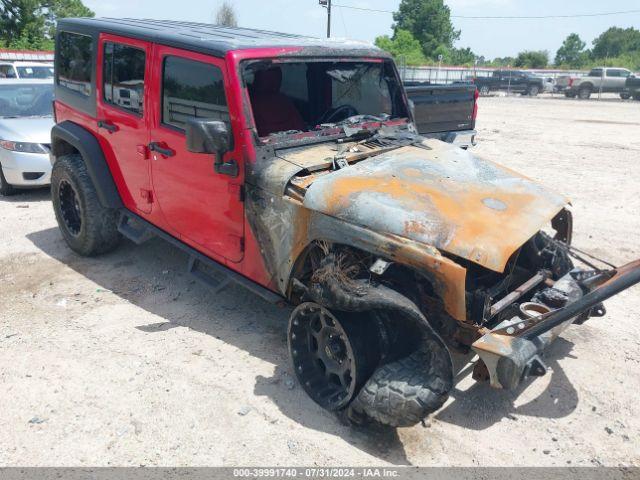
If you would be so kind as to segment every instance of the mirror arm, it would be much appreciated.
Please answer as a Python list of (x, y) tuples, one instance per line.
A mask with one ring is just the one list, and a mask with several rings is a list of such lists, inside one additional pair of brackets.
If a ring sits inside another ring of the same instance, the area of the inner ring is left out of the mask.
[(239, 171), (238, 164), (232, 159), (228, 162), (223, 161), (225, 151), (220, 151), (216, 153), (216, 158), (214, 164), (214, 168), (215, 172), (220, 174), (227, 175), (231, 177), (238, 177)]

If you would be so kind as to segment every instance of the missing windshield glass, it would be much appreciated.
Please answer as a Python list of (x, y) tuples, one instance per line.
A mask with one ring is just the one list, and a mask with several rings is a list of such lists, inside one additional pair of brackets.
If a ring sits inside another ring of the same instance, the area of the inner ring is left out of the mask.
[(252, 62), (244, 68), (244, 81), (248, 88), (256, 128), (260, 137), (318, 131), (329, 128), (375, 121), (381, 122), (408, 116), (402, 90), (392, 63), (385, 61), (349, 61), (267, 62)]

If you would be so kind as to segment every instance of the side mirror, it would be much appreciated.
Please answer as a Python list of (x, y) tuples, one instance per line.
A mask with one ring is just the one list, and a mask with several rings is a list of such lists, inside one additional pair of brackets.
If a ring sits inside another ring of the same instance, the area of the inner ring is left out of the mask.
[(225, 154), (233, 149), (233, 136), (229, 129), (228, 124), (224, 122), (215, 120), (198, 118), (191, 118), (187, 120), (186, 129), (186, 142), (187, 150), (193, 153), (214, 154), (216, 155), (214, 166), (216, 172), (234, 177), (238, 175), (238, 167), (235, 161), (224, 162), (223, 158)]

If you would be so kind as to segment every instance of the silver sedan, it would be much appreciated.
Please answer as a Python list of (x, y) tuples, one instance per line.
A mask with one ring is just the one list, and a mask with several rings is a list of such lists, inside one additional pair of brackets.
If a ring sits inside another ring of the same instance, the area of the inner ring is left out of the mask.
[(50, 132), (54, 124), (52, 107), (53, 95), (53, 80), (0, 80), (0, 195), (10, 195), (20, 188), (38, 187), (50, 185), (51, 165), (49, 160)]

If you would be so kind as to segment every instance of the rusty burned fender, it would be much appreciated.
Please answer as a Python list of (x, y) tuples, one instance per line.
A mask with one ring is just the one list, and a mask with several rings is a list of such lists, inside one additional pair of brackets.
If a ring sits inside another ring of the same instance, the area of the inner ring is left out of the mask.
[(466, 269), (444, 256), (435, 248), (397, 235), (377, 232), (304, 207), (302, 202), (286, 195), (287, 184), (292, 177), (302, 171), (302, 167), (275, 157), (264, 158), (249, 170), (246, 186), (245, 208), (248, 222), (260, 245), (261, 253), (274, 285), (282, 295), (288, 297), (294, 268), (298, 260), (315, 241), (325, 241), (349, 246), (409, 267), (429, 278), (443, 301), (445, 310), (458, 321), (466, 321), (465, 287)]

